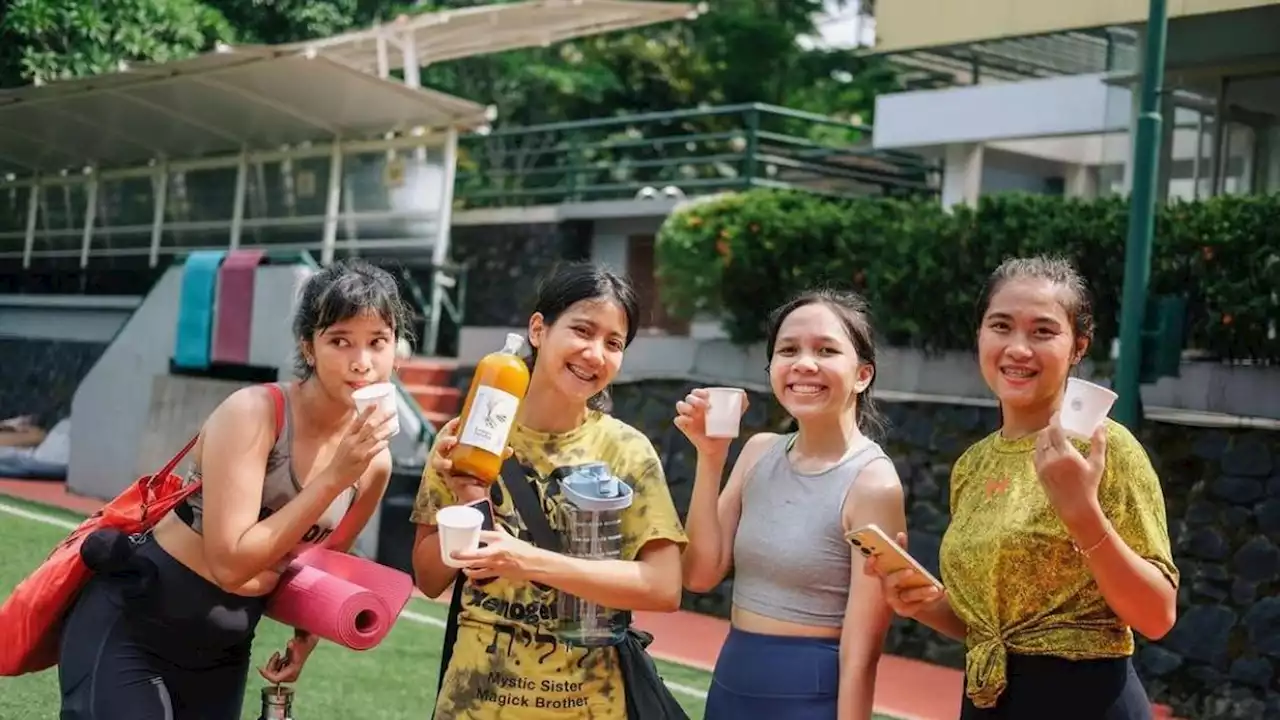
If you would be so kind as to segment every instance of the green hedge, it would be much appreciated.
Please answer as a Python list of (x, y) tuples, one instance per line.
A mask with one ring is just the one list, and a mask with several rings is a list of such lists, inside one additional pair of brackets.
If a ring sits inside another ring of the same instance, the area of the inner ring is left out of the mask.
[[(1073, 258), (1094, 290), (1098, 325), (1094, 355), (1105, 357), (1118, 330), (1128, 204), (1124, 198), (1084, 201), (1036, 195), (1004, 194), (983, 198), (977, 207), (942, 208), (936, 200), (836, 199), (792, 191), (755, 190), (689, 204), (666, 220), (657, 240), (657, 262), (664, 303), (673, 314), (687, 318), (701, 311), (718, 314), (734, 342), (749, 343), (764, 339), (766, 314), (800, 289), (823, 285), (857, 289), (871, 302), (877, 328), (889, 344), (935, 350), (966, 350), (974, 347), (976, 304), (987, 276), (1005, 257), (1051, 252)], [(1189, 295), (1188, 346), (1222, 359), (1280, 361), (1280, 297), (1280, 195), (1217, 198), (1202, 202), (1178, 202), (1159, 209), (1151, 279), (1151, 293), (1184, 293)]]

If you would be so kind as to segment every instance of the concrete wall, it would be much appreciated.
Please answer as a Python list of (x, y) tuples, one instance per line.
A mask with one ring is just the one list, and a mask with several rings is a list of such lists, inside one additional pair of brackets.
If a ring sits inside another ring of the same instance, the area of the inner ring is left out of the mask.
[(876, 97), (876, 127), (872, 144), (879, 149), (919, 148), (960, 143), (996, 141), (1016, 138), (1082, 135), (1104, 132), (1124, 132), (1128, 131), (1132, 99), (1128, 89), (1105, 84), (1100, 73), (988, 85), (980, 85), (884, 94)]
[[(876, 10), (876, 51), (886, 52), (1055, 33), (1067, 30), (1098, 28), (1115, 25), (1135, 25), (1145, 22), (1148, 11), (1148, 0), (1106, 0), (1091, 2), (1043, 2), (1000, 0), (895, 0), (878, 4)], [(1173, 0), (1167, 3), (1171, 30), (1195, 17), (1277, 5), (1276, 0)]]
[(141, 303), (141, 298), (129, 296), (53, 296), (31, 295), (0, 295), (0, 337), (36, 339), (93, 343), (108, 343)]

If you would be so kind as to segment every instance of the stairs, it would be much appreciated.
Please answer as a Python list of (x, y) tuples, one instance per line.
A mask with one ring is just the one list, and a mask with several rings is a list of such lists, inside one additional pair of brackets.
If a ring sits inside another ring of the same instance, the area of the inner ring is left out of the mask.
[(462, 391), (453, 386), (453, 377), (457, 364), (455, 360), (447, 358), (431, 358), (415, 356), (401, 361), (397, 370), (397, 375), (407, 390), (421, 407), (428, 420), (438, 428), (459, 414), (463, 398)]

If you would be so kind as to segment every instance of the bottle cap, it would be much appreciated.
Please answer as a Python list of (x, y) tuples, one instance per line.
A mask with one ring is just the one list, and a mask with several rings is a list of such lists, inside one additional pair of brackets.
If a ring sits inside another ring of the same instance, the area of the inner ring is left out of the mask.
[(502, 351), (507, 353), (519, 355), (523, 349), (525, 344), (525, 340), (523, 336), (515, 333), (507, 333)]

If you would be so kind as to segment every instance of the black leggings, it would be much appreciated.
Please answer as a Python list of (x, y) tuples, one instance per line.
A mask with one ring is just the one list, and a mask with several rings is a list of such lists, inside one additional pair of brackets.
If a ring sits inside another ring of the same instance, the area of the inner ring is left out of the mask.
[(1007, 686), (993, 709), (977, 709), (968, 698), (964, 697), (961, 720), (1150, 720), (1152, 716), (1151, 703), (1135, 671), (1130, 658), (1121, 658), (1075, 661), (1046, 656), (1009, 655), (1007, 663)]
[(148, 537), (138, 547), (124, 570), (94, 576), (69, 614), (62, 638), (59, 674), (62, 697), (60, 720), (239, 720), (245, 693), (253, 636), (266, 599), (241, 597), (225, 592), (177, 561)]

